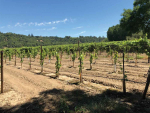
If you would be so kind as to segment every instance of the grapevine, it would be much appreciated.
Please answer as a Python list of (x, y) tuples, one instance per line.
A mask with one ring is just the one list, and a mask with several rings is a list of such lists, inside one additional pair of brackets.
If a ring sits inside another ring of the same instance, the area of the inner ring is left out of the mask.
[(56, 77), (59, 77), (59, 70), (61, 66), (60, 61), (60, 59), (58, 53), (56, 51), (56, 60), (55, 64), (56, 72)]
[(92, 69), (92, 65), (93, 59), (93, 54), (90, 54), (90, 69)]
[(114, 53), (114, 70), (116, 73), (116, 65), (118, 57), (118, 52), (116, 50)]

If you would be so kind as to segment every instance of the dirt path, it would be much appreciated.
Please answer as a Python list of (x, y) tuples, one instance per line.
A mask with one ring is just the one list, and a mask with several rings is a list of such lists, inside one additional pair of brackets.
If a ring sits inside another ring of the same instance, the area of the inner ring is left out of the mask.
[(53, 79), (51, 79), (48, 77), (40, 75), (36, 75), (33, 73), (32, 72), (18, 69), (16, 67), (8, 66), (4, 65), (4, 85), (6, 82), (8, 86), (11, 87), (12, 91), (8, 92), (9, 93), (0, 94), (0, 107), (5, 106), (5, 105), (9, 106), (25, 102), (26, 101), (31, 98), (36, 97), (38, 97), (40, 92), (44, 91), (48, 89), (54, 89), (52, 88), (60, 89), (64, 89), (71, 90), (75, 88), (75, 87), (69, 85), (65, 85), (62, 81)]
[[(84, 91), (89, 93), (92, 92), (92, 94), (95, 94), (99, 92), (110, 88), (112, 89), (112, 88), (108, 86), (98, 85), (91, 83), (90, 84), (85, 82), (84, 84), (76, 85), (71, 85), (66, 82), (66, 80), (73, 79), (73, 78), (62, 76), (58, 79), (53, 79), (48, 76), (44, 76), (39, 74), (36, 74), (31, 71), (27, 71), (27, 69), (19, 69), (19, 68), (12, 65), (6, 65), (5, 63), (4, 68), (4, 86), (7, 85), (7, 90), (9, 87), (9, 91), (6, 90), (6, 92), (2, 94), (0, 94), (0, 107), (5, 107), (7, 108), (24, 103), (25, 103), (31, 100), (32, 98), (39, 97), (41, 92), (43, 92), (47, 90), (58, 89), (56, 90), (71, 91), (77, 89), (79, 89), (84, 90)], [(91, 86), (97, 88), (95, 89), (91, 88)], [(99, 91), (97, 90), (98, 86), (100, 88)], [(84, 85), (85, 84), (87, 85)]]

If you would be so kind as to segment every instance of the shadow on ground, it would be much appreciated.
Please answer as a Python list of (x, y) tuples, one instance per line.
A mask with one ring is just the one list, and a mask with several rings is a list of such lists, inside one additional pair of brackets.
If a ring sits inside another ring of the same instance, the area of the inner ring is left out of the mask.
[(53, 89), (51, 90), (47, 90), (43, 92), (41, 92), (39, 97), (37, 98), (33, 98), (29, 101), (28, 102), (21, 105), (18, 105), (11, 108), (6, 107), (0, 108), (0, 113), (12, 113), (10, 112), (19, 113), (41, 113), (45, 112), (52, 113), (135, 113), (133, 112), (140, 113), (149, 113), (150, 109), (149, 103), (150, 101), (149, 99), (143, 100), (141, 102), (141, 93), (136, 93), (138, 92), (132, 93), (128, 93), (124, 95), (120, 92), (118, 92), (114, 90), (107, 90), (100, 94), (93, 94), (91, 95), (79, 89), (70, 91), (66, 91), (58, 89)]

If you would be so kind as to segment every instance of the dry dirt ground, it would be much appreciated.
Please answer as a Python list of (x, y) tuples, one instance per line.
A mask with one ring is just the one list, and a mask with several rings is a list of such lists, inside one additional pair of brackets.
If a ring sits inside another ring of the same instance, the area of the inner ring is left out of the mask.
[[(148, 112), (150, 109), (149, 103), (150, 89), (148, 91), (147, 95), (147, 99), (141, 102), (141, 95), (145, 87), (149, 65), (147, 62), (147, 59), (145, 55), (140, 55), (144, 58), (138, 60), (137, 66), (135, 66), (135, 59), (128, 61), (130, 62), (125, 62), (125, 73), (127, 76), (128, 81), (126, 83), (127, 95), (122, 95), (122, 84), (121, 80), (123, 76), (118, 62), (117, 65), (117, 71), (118, 72), (114, 73), (114, 69), (110, 57), (106, 57), (105, 52), (99, 56), (95, 64), (95, 59), (92, 65), (93, 69), (91, 70), (89, 69), (90, 65), (89, 60), (89, 56), (85, 57), (84, 62), (82, 74), (83, 79), (83, 83), (78, 85), (70, 84), (70, 81), (74, 81), (79, 80), (78, 68), (79, 62), (77, 58), (75, 61), (75, 65), (73, 68), (72, 65), (73, 64), (68, 55), (63, 55), (62, 64), (60, 71), (60, 75), (59, 79), (54, 79), (50, 77), (55, 74), (55, 58), (52, 57), (50, 64), (47, 58), (44, 62), (44, 71), (41, 75), (40, 70), (40, 62), (38, 56), (34, 61), (32, 58), (32, 68), (33, 69), (29, 70), (29, 61), (26, 57), (24, 60), (22, 69), (21, 66), (20, 60), (21, 59), (17, 58), (17, 66), (14, 66), (14, 58), (11, 61), (9, 65), (8, 59), (4, 66), (4, 93), (0, 95), (0, 111), (3, 112), (39, 112), (73, 112), (127, 112)], [(122, 62), (122, 58), (119, 58), (118, 61)], [(131, 53), (130, 56), (134, 57)]]

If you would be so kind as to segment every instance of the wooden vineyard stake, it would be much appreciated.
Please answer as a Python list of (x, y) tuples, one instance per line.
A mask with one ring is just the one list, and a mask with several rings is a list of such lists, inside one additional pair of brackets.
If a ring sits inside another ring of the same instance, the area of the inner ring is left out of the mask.
[(148, 63), (150, 63), (150, 56), (148, 56)]
[(31, 53), (30, 56), (30, 68), (29, 68), (31, 71)]
[[(40, 61), (41, 59), (41, 65), (43, 61), (42, 51), (43, 53), (42, 49), (42, 45), (41, 48), (41, 57)], [(43, 71), (43, 64), (41, 67), (41, 74)]]
[(138, 49), (137, 47), (136, 55), (135, 66), (137, 66), (137, 59)]
[(16, 48), (15, 50), (15, 67), (16, 65)]
[(123, 93), (126, 94), (126, 87), (125, 78), (126, 80), (124, 69), (124, 51), (123, 53)]
[(3, 93), (3, 51), (1, 51), (1, 93)]
[(146, 83), (145, 89), (143, 95), (143, 97), (141, 98), (145, 99), (147, 91), (148, 91), (148, 89), (150, 82), (150, 67), (149, 67), (147, 80)]
[(129, 62), (129, 51), (127, 54), (127, 62)]
[(135, 66), (137, 66), (137, 51), (136, 54)]
[(60, 66), (61, 64), (61, 53), (60, 55)]
[(22, 67), (22, 61), (21, 63), (21, 69)]
[(63, 52), (61, 50), (60, 59), (60, 66), (61, 64)]
[[(80, 83), (82, 83), (82, 67), (81, 70), (79, 74), (80, 74)], [(78, 40), (78, 44), (79, 56), (80, 58), (80, 51), (79, 42)], [(80, 68), (81, 66), (81, 58), (80, 60)]]
[(5, 65), (7, 61), (6, 62), (7, 58), (7, 52), (6, 49), (4, 54), (5, 58)]
[(80, 72), (80, 83), (82, 83), (82, 74)]

